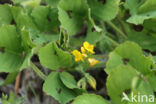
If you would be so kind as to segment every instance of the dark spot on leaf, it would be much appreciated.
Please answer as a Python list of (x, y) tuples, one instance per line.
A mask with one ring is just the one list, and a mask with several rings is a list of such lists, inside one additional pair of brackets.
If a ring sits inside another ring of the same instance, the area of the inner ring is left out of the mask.
[(70, 10), (68, 10), (67, 13), (70, 19), (71, 17), (72, 19), (71, 13), (73, 12)]
[(141, 25), (133, 25), (133, 29), (138, 32), (141, 32), (142, 31), (144, 27)]
[(64, 70), (64, 68), (60, 68), (59, 70), (58, 68), (58, 72), (63, 72)]
[(98, 0), (98, 2), (102, 2), (103, 6), (106, 2), (106, 0)]
[(0, 47), (0, 52), (5, 53), (5, 47)]
[(130, 94), (131, 90), (130, 89), (127, 89), (124, 91), (127, 95)]
[(152, 71), (154, 69), (153, 65), (151, 65), (150, 68)]
[(156, 97), (156, 92), (154, 92), (154, 96)]
[(47, 19), (50, 23), (51, 20), (49, 16), (47, 16)]
[(91, 30), (93, 33), (95, 30), (94, 26)]
[(124, 58), (122, 59), (124, 64), (126, 65), (130, 60), (126, 58)]
[(148, 13), (147, 16), (150, 16)]
[(55, 51), (54, 49), (54, 54), (57, 55), (56, 49)]
[(22, 58), (26, 57), (25, 56), (25, 52), (23, 51), (21, 55)]
[(29, 49), (33, 49), (31, 48), (33, 47), (29, 46), (28, 45)]
[(131, 16), (129, 10), (126, 10), (125, 14), (124, 15), (124, 19), (127, 19)]
[(15, 23), (14, 19), (12, 19), (11, 24), (12, 25), (16, 24)]
[(57, 88), (57, 91), (60, 95), (62, 91), (60, 87), (58, 90)]
[(43, 44), (44, 47), (46, 44), (46, 42), (41, 43)]

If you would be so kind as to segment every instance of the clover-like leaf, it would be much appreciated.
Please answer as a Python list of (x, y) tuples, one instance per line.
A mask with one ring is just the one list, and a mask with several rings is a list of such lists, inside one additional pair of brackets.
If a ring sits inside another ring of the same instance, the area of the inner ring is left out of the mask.
[(89, 7), (91, 8), (91, 13), (94, 18), (104, 21), (108, 21), (111, 20), (116, 17), (116, 16), (118, 12), (119, 6), (118, 8), (119, 4), (119, 0), (88, 0)]
[(32, 19), (28, 14), (28, 12), (24, 12), (23, 8), (19, 7), (12, 6), (11, 9), (11, 10), (13, 17), (15, 23), (19, 29), (22, 29), (24, 27), (26, 29), (31, 29), (29, 28), (36, 30), (37, 30), (37, 28), (35, 24), (34, 24)]
[(52, 24), (50, 16), (49, 18), (50, 8), (47, 6), (38, 6), (34, 8), (31, 14), (31, 15), (33, 18), (33, 19), (39, 30), (45, 32), (53, 30), (52, 29)]
[(147, 20), (152, 18), (156, 18), (156, 7), (155, 9), (156, 4), (155, 0), (148, 0), (144, 2), (145, 1), (133, 0), (126, 0), (125, 4), (125, 8), (129, 9), (131, 14), (131, 16), (127, 21), (127, 22), (132, 23), (137, 25), (138, 24), (143, 24), (144, 20)]
[(65, 104), (77, 96), (77, 95), (74, 90), (69, 89), (62, 83), (60, 79), (59, 74), (58, 72), (53, 72), (49, 75), (47, 76), (49, 77), (47, 77), (43, 86), (43, 92), (44, 90), (47, 94), (52, 96), (62, 104)]
[(156, 51), (155, 44), (156, 46), (156, 40), (155, 42), (156, 38), (153, 34), (152, 36), (152, 33), (148, 32), (150, 31), (144, 32), (146, 31), (138, 32), (131, 30), (131, 33), (128, 37), (128, 39), (137, 43), (144, 49), (150, 50), (152, 52)]
[(14, 72), (19, 70), (22, 69), (26, 68), (30, 66), (30, 59), (32, 55), (32, 54), (31, 50), (24, 50), (24, 48), (26, 47), (22, 46), (22, 41), (19, 34), (16, 31), (16, 30), (15, 26), (7, 25), (2, 25), (0, 28), (0, 57), (1, 57), (0, 60), (0, 72)]
[(150, 58), (152, 57), (145, 57), (140, 46), (135, 43), (127, 41), (128, 42), (126, 42), (122, 44), (118, 47), (112, 52), (110, 53), (108, 62), (107, 62), (105, 71), (109, 74), (113, 69), (114, 68), (118, 66), (119, 65), (129, 65), (133, 67), (136, 71), (141, 72), (141, 73), (146, 75), (147, 74), (151, 71), (151, 66), (155, 65), (154, 64), (154, 61)]
[(87, 16), (88, 10), (88, 6), (86, 1), (84, 0), (62, 0), (61, 2), (60, 0), (59, 7), (59, 13), (58, 13), (59, 15), (59, 19), (61, 23), (61, 27), (65, 29), (69, 35), (74, 35), (79, 31), (83, 24), (84, 18), (88, 17)]
[(60, 78), (66, 87), (70, 88), (71, 89), (78, 88), (77, 85), (77, 84), (74, 78), (70, 73), (66, 72), (62, 72), (61, 74), (60, 72)]
[(41, 64), (47, 68), (51, 69), (52, 70), (56, 70), (60, 68), (65, 68), (71, 66), (72, 62), (72, 58), (70, 54), (70, 53), (64, 51), (58, 48), (56, 44), (54, 43), (50, 43), (48, 44), (44, 47), (40, 49), (39, 56), (39, 57)]
[[(114, 104), (129, 104), (129, 102), (125, 100), (126, 101), (122, 101), (123, 96), (124, 98), (123, 93), (125, 93), (128, 97), (129, 95), (130, 100), (132, 99), (131, 97), (131, 93), (132, 93), (137, 96), (139, 96), (138, 93), (141, 95), (153, 95), (154, 97), (154, 91), (152, 87), (145, 76), (142, 75), (137, 73), (134, 68), (129, 65), (120, 65), (116, 67), (110, 72), (110, 73), (107, 79), (106, 85), (107, 87), (108, 93), (112, 100)], [(143, 104), (147, 104), (149, 102), (145, 103), (147, 102), (143, 103)], [(135, 104), (135, 100), (133, 103)]]

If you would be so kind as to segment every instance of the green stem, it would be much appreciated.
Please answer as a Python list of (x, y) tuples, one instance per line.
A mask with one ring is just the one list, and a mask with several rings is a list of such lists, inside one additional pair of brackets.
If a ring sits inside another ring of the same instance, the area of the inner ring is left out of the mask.
[(32, 68), (38, 75), (39, 76), (44, 80), (45, 80), (46, 76), (43, 72), (41, 72), (39, 68), (32, 62), (31, 61), (31, 66)]
[(110, 21), (105, 22), (109, 25), (116, 31), (125, 39), (127, 39), (127, 36), (116, 26)]
[(117, 19), (118, 20), (122, 30), (125, 35), (127, 35), (126, 29), (125, 29), (123, 21), (122, 21), (120, 16), (118, 14)]
[(115, 41), (106, 35), (103, 37), (108, 40), (113, 44), (116, 46), (119, 46), (119, 44)]
[(94, 57), (104, 58), (108, 58), (109, 57), (108, 54), (98, 54), (93, 56), (96, 56)]

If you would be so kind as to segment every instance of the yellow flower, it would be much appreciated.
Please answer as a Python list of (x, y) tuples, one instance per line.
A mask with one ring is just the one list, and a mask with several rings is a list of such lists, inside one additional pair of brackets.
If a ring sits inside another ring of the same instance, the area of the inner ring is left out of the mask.
[(81, 47), (81, 50), (82, 54), (86, 54), (85, 48), (83, 47)]
[(99, 64), (99, 61), (93, 58), (88, 58), (88, 60), (90, 64), (91, 67), (97, 64), (98, 62)]
[(75, 60), (76, 62), (81, 61), (85, 61), (83, 59), (83, 55), (77, 50), (75, 50), (71, 53), (75, 56)]
[(86, 51), (84, 47), (81, 47), (81, 51), (84, 58), (88, 57), (86, 53)]
[(84, 48), (90, 53), (94, 54), (95, 53), (94, 50), (94, 45), (90, 45), (88, 42), (84, 42), (83, 45)]

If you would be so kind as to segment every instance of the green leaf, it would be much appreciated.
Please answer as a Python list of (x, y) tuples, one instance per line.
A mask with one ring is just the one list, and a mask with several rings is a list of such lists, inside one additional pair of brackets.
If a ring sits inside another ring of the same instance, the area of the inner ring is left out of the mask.
[(154, 70), (153, 73), (150, 74), (145, 77), (148, 79), (148, 80), (154, 91), (156, 92), (156, 82), (155, 84), (156, 77), (155, 73), (156, 73)]
[(75, 99), (72, 103), (73, 104), (109, 104), (108, 101), (107, 101), (100, 96), (99, 95), (91, 94), (85, 94), (81, 95), (76, 98)]
[(56, 42), (59, 38), (59, 34), (46, 33), (31, 29), (29, 31), (30, 36), (33, 41), (34, 44), (39, 45), (52, 42)]
[(54, 43), (50, 43), (44, 47), (40, 49), (39, 56), (39, 57), (41, 64), (47, 68), (51, 69), (52, 70), (56, 70), (60, 68), (63, 68), (71, 66), (72, 62), (72, 58), (70, 54), (70, 53), (64, 51), (58, 48), (56, 44)]
[(131, 17), (127, 20), (127, 22), (132, 23), (137, 25), (138, 24), (143, 24), (144, 20), (147, 20), (152, 18), (156, 18), (156, 10), (155, 6), (156, 4), (155, 0), (148, 0), (145, 2), (142, 0), (143, 1), (135, 0), (126, 0), (125, 4), (125, 8), (130, 10)]
[(147, 13), (136, 15), (134, 15), (127, 20), (127, 22), (132, 23), (138, 25), (139, 24), (143, 24), (144, 20), (151, 19), (152, 18), (156, 18), (156, 11), (154, 11), (152, 12)]
[(62, 72), (61, 74), (60, 72), (60, 78), (63, 83), (66, 87), (71, 89), (78, 88), (77, 85), (77, 84), (74, 78), (70, 73), (66, 72)]
[(46, 4), (47, 4), (53, 7), (57, 7), (58, 4), (60, 0), (46, 0)]
[(119, 6), (118, 8), (119, 2), (119, 0), (100, 0), (102, 1), (96, 0), (88, 0), (88, 3), (91, 9), (91, 13), (94, 18), (104, 21), (108, 21), (114, 19), (116, 16), (118, 12)]
[(143, 5), (140, 6), (138, 11), (139, 13), (146, 12), (155, 11), (156, 9), (156, 1), (154, 0), (146, 0)]
[(28, 14), (28, 13), (23, 11), (23, 8), (19, 7), (12, 6), (11, 11), (13, 15), (13, 17), (18, 28), (20, 29), (25, 28), (26, 29), (30, 29), (31, 28), (32, 29), (37, 30), (36, 26), (33, 22), (32, 19)]
[(64, 86), (64, 85), (61, 81), (59, 75), (59, 73), (57, 72), (53, 72), (49, 75), (47, 76), (49, 77), (47, 77), (43, 86), (43, 92), (44, 90), (47, 94), (52, 96), (62, 104), (65, 104), (71, 100), (78, 95), (72, 90), (71, 90)]
[(12, 0), (14, 4), (19, 4), (23, 6), (24, 7), (35, 7), (39, 5), (40, 5), (41, 0)]
[(47, 16), (49, 16), (50, 8), (47, 6), (38, 6), (34, 8), (31, 14), (31, 15), (33, 18), (35, 23), (40, 31), (46, 32), (47, 31), (51, 31), (52, 29), (52, 24), (51, 19)]
[(28, 51), (32, 48), (36, 46), (32, 41), (30, 35), (28, 31), (23, 28), (21, 31), (22, 44), (26, 52), (27, 51)]
[(82, 27), (84, 18), (87, 17), (88, 10), (88, 6), (85, 0), (62, 0), (61, 2), (60, 0), (59, 7), (59, 14), (58, 12), (59, 16), (59, 19), (61, 23), (61, 27), (65, 29), (69, 35), (75, 35), (81, 28)]
[(12, 20), (12, 15), (10, 9), (11, 8), (7, 5), (0, 5), (0, 26), (3, 24), (10, 24)]
[[(142, 95), (151, 95), (155, 96), (153, 94), (153, 90), (151, 86), (145, 77), (146, 76), (140, 75), (136, 72), (134, 68), (129, 65), (120, 65), (116, 67), (110, 72), (110, 73), (107, 79), (107, 83), (106, 84), (109, 96), (110, 96), (114, 104), (129, 104), (129, 102), (127, 101), (123, 101), (122, 103), (121, 99), (123, 98), (123, 92), (130, 96), (130, 97), (132, 91), (134, 95), (138, 95), (139, 92), (141, 96)], [(145, 102), (145, 103), (142, 104), (149, 104)], [(135, 102), (133, 103), (135, 104)]]
[(109, 74), (113, 69), (119, 65), (125, 65), (123, 64), (129, 65), (135, 69), (137, 71), (142, 73), (146, 75), (147, 74), (150, 72), (151, 68), (152, 65), (153, 67), (154, 61), (150, 58), (152, 57), (145, 57), (140, 46), (135, 43), (127, 41), (128, 42), (126, 42), (122, 44), (118, 47), (112, 52), (110, 53), (108, 62), (107, 62), (105, 71)]
[(150, 20), (145, 20), (143, 26), (144, 24), (144, 26), (147, 30), (152, 31), (155, 33), (156, 33), (156, 27), (155, 29), (156, 25), (156, 19), (148, 19)]
[(137, 43), (144, 49), (150, 50), (152, 52), (156, 51), (156, 46), (155, 48), (156, 43), (155, 39), (156, 41), (156, 36), (151, 34), (150, 32), (143, 32), (145, 31), (140, 32), (136, 32), (132, 30), (130, 36), (129, 34), (128, 39)]
[(51, 25), (53, 29), (54, 27), (53, 31), (56, 31), (58, 27), (59, 25), (60, 27), (60, 22), (58, 18), (58, 8), (50, 8), (49, 15), (48, 16), (51, 21), (52, 24)]
[(29, 67), (30, 57), (31, 59), (32, 54), (29, 50), (29, 52), (24, 52), (24, 49), (22, 45), (21, 44), (21, 40), (19, 35), (17, 34), (16, 29), (14, 26), (8, 25), (2, 25), (0, 28), (0, 51), (1, 49), (0, 54), (0, 58), (1, 56), (0, 63), (0, 72), (14, 72), (19, 70), (25, 68)]
[[(104, 32), (99, 32), (93, 27), (95, 26), (93, 26), (90, 24), (89, 24), (87, 33), (86, 40), (87, 41), (92, 44), (94, 44), (101, 40), (102, 34)], [(95, 29), (95, 30), (94, 31), (94, 29)]]

